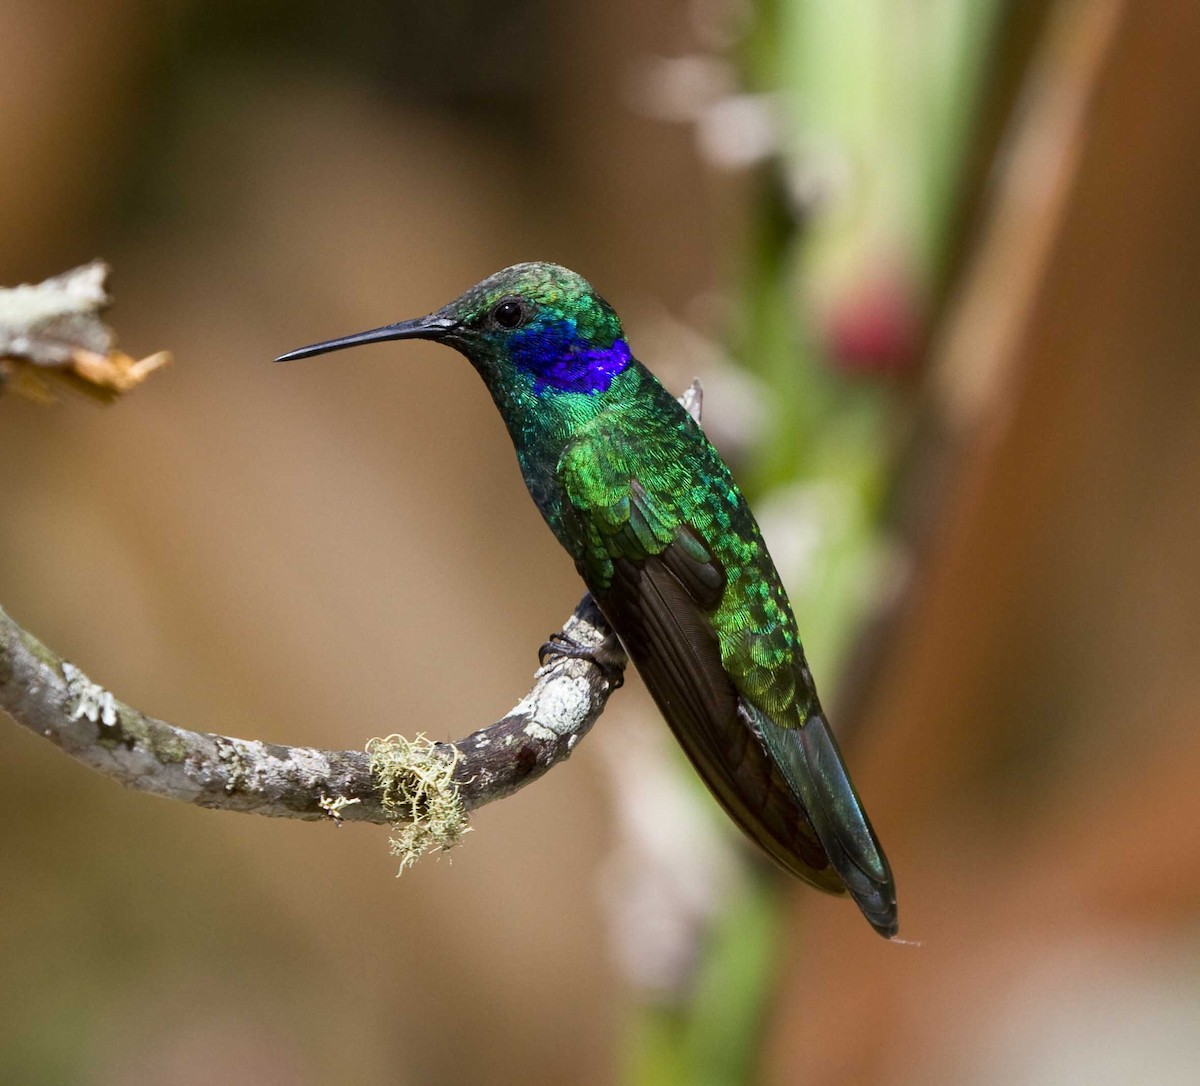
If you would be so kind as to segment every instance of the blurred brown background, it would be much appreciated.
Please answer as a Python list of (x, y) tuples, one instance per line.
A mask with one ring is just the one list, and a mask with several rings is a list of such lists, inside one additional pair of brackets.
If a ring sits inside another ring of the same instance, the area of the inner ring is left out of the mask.
[[(632, 343), (670, 386), (706, 379), (710, 428), (739, 448), (737, 372), (690, 347), (683, 325), (720, 340), (762, 196), (753, 170), (719, 169), (694, 128), (646, 107), (644, 76), (653, 57), (722, 52), (712, 4), (365, 5), (346, 15), (325, 4), (0, 0), (0, 284), (33, 281), (99, 255), (115, 266), (113, 322), (130, 354), (172, 349), (177, 363), (114, 407), (0, 401), (0, 600), (14, 617), (130, 704), (188, 726), (289, 743), (348, 748), (393, 730), (451, 738), (500, 715), (526, 690), (536, 647), (576, 603), (580, 585), (526, 496), (499, 420), (473, 372), (452, 353), (418, 344), (272, 368), (282, 349), (428, 311), (491, 271), (520, 259), (554, 259), (584, 272), (621, 311)], [(943, 287), (927, 290), (927, 363), (907, 384), (892, 525), (916, 577), (860, 674), (850, 760), (898, 876), (903, 934), (922, 947), (885, 946), (847, 904), (790, 887), (759, 1073), (771, 1082), (1185, 1082), (1200, 1062), (1200, 668), (1200, 200), (1200, 13), (1187, 3), (1134, 4), (1044, 3), (1029, 27), (995, 26), (1019, 45), (977, 115), (987, 156), (964, 186)], [(607, 1083), (624, 1077), (628, 1022), (639, 1002), (608, 951), (600, 866), (615, 834), (605, 754), (620, 756), (620, 721), (655, 723), (633, 681), (573, 760), (527, 791), (480, 812), (462, 849), (393, 881), (384, 830), (302, 824), (203, 811), (120, 790), (17, 728), (0, 726), (0, 1082)]]

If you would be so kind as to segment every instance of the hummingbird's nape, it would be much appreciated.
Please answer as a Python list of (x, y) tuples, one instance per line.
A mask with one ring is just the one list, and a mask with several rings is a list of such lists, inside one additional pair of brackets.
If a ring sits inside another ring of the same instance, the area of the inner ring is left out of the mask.
[(533, 261), (499, 271), (429, 316), (302, 348), (279, 357), (283, 361), (374, 342), (413, 338), (439, 340), (465, 354), (484, 380), (509, 431), (527, 487), (549, 527), (570, 556), (697, 772), (734, 821), (779, 866), (823, 891), (851, 896), (874, 929), (888, 939), (898, 932), (895, 885), (890, 868), (825, 718), (788, 599), (753, 515), (719, 455), (684, 408), (632, 354), (614, 309), (580, 275), (558, 265)]
[(456, 321), (435, 314), (396, 323), (371, 330), (321, 342), (294, 350), (277, 357), (274, 361), (281, 362), (294, 360), (370, 343), (408, 339), (421, 339), (436, 340), (441, 339), (456, 326)]

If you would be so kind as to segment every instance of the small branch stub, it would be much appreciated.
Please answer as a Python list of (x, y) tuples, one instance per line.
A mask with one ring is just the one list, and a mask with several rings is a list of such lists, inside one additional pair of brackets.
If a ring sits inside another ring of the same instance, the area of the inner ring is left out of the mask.
[(0, 289), (0, 391), (6, 386), (41, 403), (54, 400), (51, 380), (103, 399), (111, 399), (135, 387), (171, 359), (166, 351), (137, 360), (114, 348), (115, 334), (98, 316), (112, 302), (105, 288), (109, 267), (97, 260), (36, 284)]

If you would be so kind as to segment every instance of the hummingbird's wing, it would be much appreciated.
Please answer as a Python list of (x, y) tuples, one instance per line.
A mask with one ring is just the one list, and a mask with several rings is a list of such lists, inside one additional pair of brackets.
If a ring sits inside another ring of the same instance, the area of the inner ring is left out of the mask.
[[(582, 574), (627, 649), (658, 706), (696, 770), (734, 821), (782, 867), (823, 890), (840, 894), (849, 890), (870, 922), (886, 937), (895, 933), (895, 894), (889, 870), (820, 711), (798, 717), (792, 692), (811, 682), (807, 674), (765, 674), (758, 663), (777, 657), (777, 645), (759, 645), (745, 629), (736, 654), (747, 666), (731, 668), (728, 650), (724, 659), (716, 619), (725, 597), (727, 576), (717, 553), (672, 495), (683, 493), (677, 479), (651, 492), (633, 473), (635, 457), (618, 435), (606, 434), (567, 450), (558, 469), (571, 506), (564, 526)], [(790, 704), (787, 714), (779, 712), (784, 695)], [(774, 718), (796, 722), (782, 727)]]
[(719, 640), (712, 617), (724, 594), (727, 576), (711, 550), (666, 501), (656, 500), (629, 474), (618, 481), (622, 466), (618, 443), (591, 451), (578, 444), (563, 457), (559, 473), (572, 506), (564, 526), (582, 574), (624, 644), (663, 715), (706, 785), (738, 825), (784, 868), (821, 889), (838, 894), (846, 892), (799, 799), (744, 714), (741, 696), (723, 665)]
[[(795, 793), (743, 714), (741, 698), (722, 664), (719, 642), (705, 601), (689, 590), (712, 570), (693, 570), (681, 543), (672, 543), (659, 554), (636, 559), (621, 556), (613, 561), (613, 577), (608, 588), (594, 593), (637, 667), (647, 687), (697, 772), (734, 821), (781, 866), (823, 890), (840, 894), (845, 890)], [(675, 570), (688, 569), (682, 577)]]

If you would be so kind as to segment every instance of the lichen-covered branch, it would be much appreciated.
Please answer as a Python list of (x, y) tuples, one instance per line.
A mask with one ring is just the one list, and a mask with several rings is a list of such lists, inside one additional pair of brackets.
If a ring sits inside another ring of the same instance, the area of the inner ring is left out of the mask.
[(599, 717), (612, 690), (619, 685), (627, 659), (590, 596), (585, 596), (561, 631), (558, 649), (551, 643), (531, 690), (506, 717), (454, 743), (398, 744), (394, 738), (372, 741), (370, 752), (292, 747), (188, 730), (139, 712), (96, 684), (79, 669), (47, 648), (0, 609), (0, 709), (80, 762), (132, 788), (202, 806), (280, 817), (390, 823), (424, 819), (432, 801), (426, 785), (439, 764), (452, 770), (444, 777), (465, 812), (512, 793), (564, 760)]

